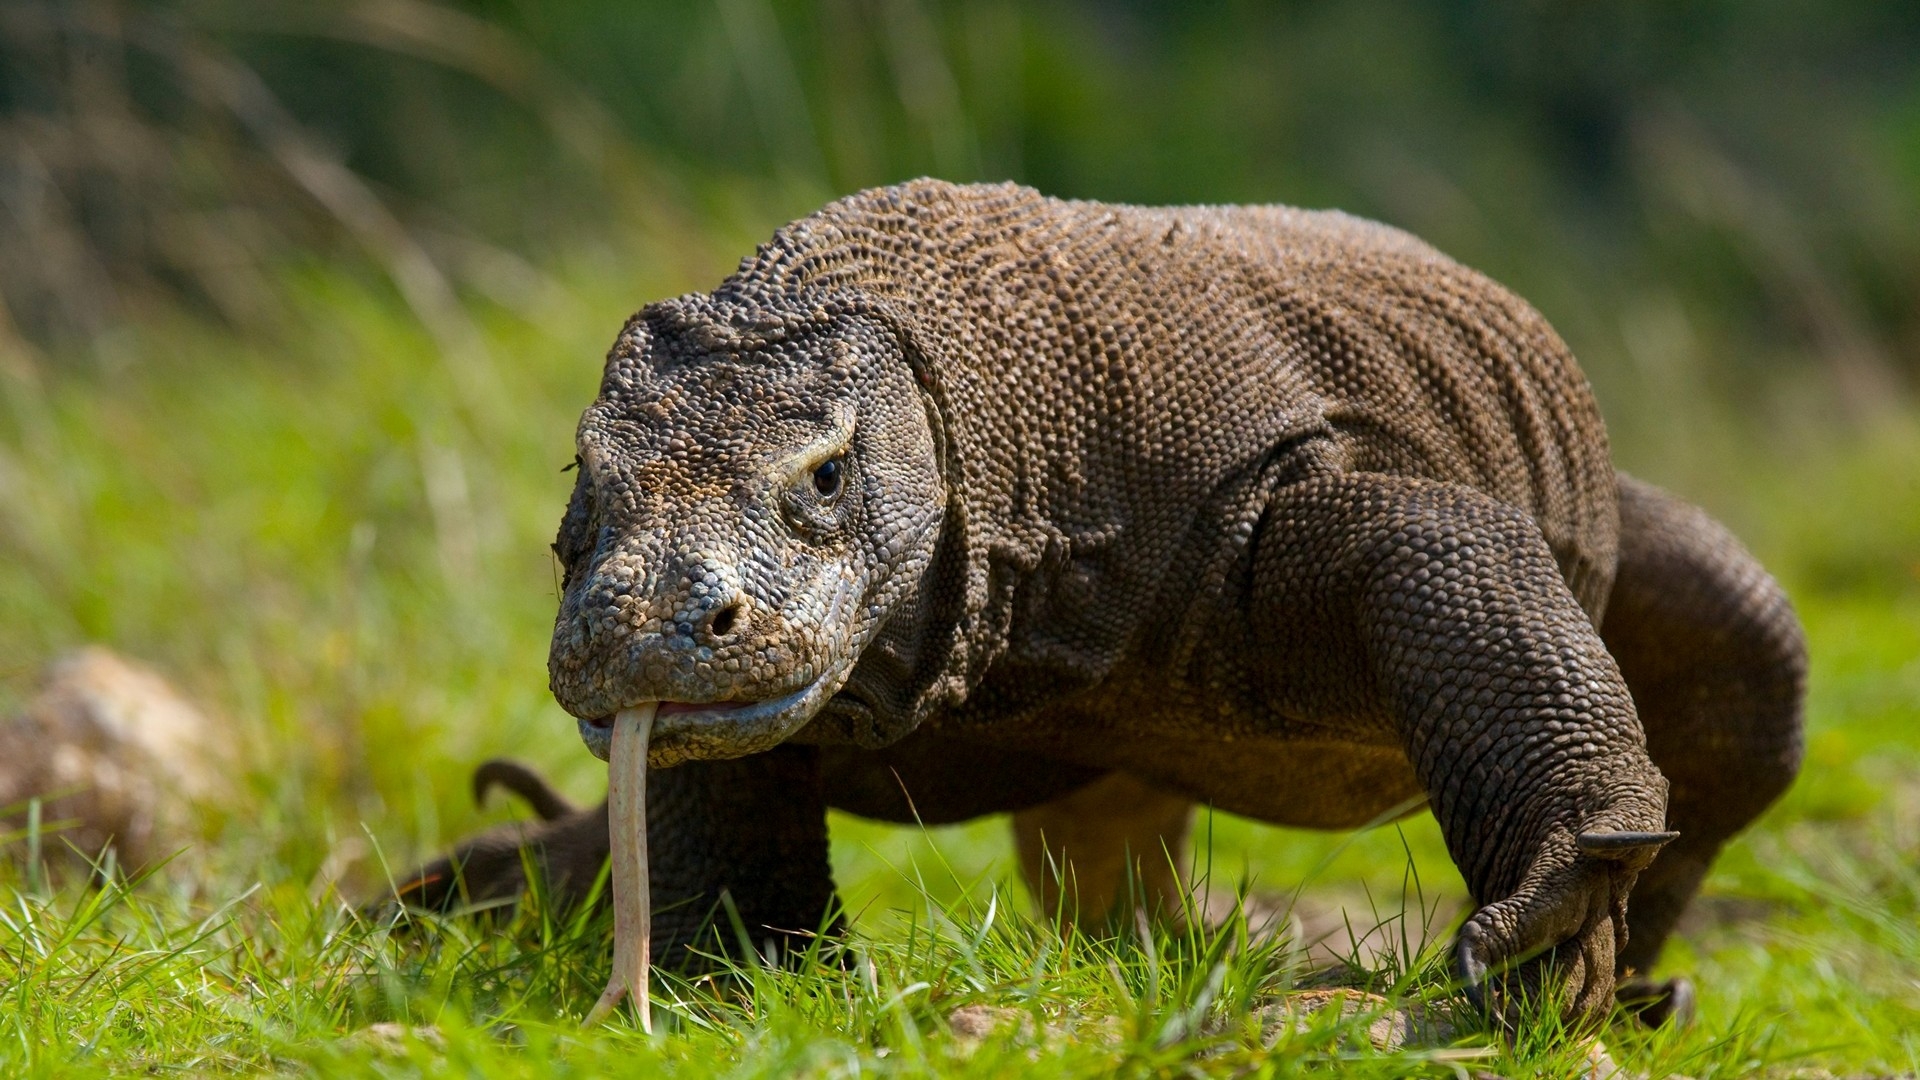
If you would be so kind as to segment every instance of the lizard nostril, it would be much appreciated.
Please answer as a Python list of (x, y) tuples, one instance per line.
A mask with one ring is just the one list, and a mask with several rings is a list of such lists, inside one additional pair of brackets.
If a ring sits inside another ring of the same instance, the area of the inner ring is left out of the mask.
[(709, 621), (708, 631), (711, 636), (717, 638), (726, 636), (733, 628), (741, 605), (738, 601), (734, 601), (716, 611)]

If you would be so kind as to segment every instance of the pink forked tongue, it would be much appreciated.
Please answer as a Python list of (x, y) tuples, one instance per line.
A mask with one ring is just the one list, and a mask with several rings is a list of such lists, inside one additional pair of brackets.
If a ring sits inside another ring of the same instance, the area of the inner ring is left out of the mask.
[(649, 743), (658, 703), (651, 702), (619, 711), (614, 719), (609, 756), (609, 821), (611, 852), (611, 879), (615, 924), (612, 973), (605, 989), (584, 1022), (593, 1026), (610, 1014), (630, 991), (635, 996), (635, 1006), (644, 1032), (652, 1034), (649, 986), (651, 912), (646, 819), (646, 775)]

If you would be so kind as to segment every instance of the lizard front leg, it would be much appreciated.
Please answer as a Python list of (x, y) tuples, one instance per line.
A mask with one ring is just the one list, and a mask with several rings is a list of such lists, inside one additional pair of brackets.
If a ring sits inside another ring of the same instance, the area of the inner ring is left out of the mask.
[(1521, 996), (1562, 993), (1567, 1016), (1577, 1022), (1595, 1021), (1611, 1009), (1617, 958), (1626, 943), (1626, 900), (1637, 875), (1665, 841), (1666, 782), (1651, 762), (1627, 687), (1587, 614), (1572, 595), (1535, 523), (1523, 512), (1466, 487), (1360, 473), (1314, 478), (1276, 493), (1259, 534), (1254, 567), (1255, 629), (1263, 680), (1281, 711), (1320, 723), (1376, 724), (1375, 736), (1403, 746), (1477, 905), (1455, 943), (1458, 968), (1471, 993), (1511, 1020)]
[(734, 951), (738, 941), (721, 897), (729, 898), (753, 949), (770, 960), (789, 959), (806, 950), (816, 932), (836, 933), (841, 927), (830, 866), (826, 805), (817, 748), (790, 744), (736, 759), (686, 762), (649, 775), (647, 816), (651, 857), (654, 953), (661, 965), (682, 968), (703, 966), (697, 955), (679, 948)]

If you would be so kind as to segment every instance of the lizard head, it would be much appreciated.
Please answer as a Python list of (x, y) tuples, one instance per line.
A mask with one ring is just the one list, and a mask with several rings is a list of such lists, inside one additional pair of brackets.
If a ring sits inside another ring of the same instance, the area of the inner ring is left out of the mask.
[(884, 317), (831, 301), (746, 302), (691, 296), (652, 305), (631, 320), (609, 354), (598, 397), (583, 415), (577, 434), (578, 477), (553, 549), (564, 568), (564, 590), (549, 660), (551, 688), (596, 756), (607, 757), (614, 713), (643, 702), (660, 702), (649, 757), (655, 767), (690, 759), (731, 758), (768, 749), (803, 727), (846, 682), (860, 654), (916, 591), (937, 546), (946, 500), (934, 427), (901, 337)]

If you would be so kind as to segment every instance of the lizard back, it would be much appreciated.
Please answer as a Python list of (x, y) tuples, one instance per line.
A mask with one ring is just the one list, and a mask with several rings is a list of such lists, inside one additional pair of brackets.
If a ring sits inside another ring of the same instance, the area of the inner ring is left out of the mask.
[(936, 391), (967, 572), (952, 585), (952, 643), (927, 700), (962, 698), (996, 660), (1093, 685), (1131, 654), (1181, 652), (1186, 633), (1166, 631), (1226, 585), (1254, 527), (1275, 453), (1310, 441), (1322, 467), (1409, 475), (1467, 485), (1524, 510), (1537, 521), (1575, 594), (1597, 622), (1611, 582), (1618, 530), (1615, 481), (1597, 406), (1569, 351), (1540, 315), (1505, 289), (1401, 231), (1343, 214), (1276, 207), (1144, 208), (1052, 199), (1013, 184), (960, 186), (925, 180), (850, 196), (780, 230), (713, 297), (748, 308), (850, 292), (880, 299), (908, 326)]

